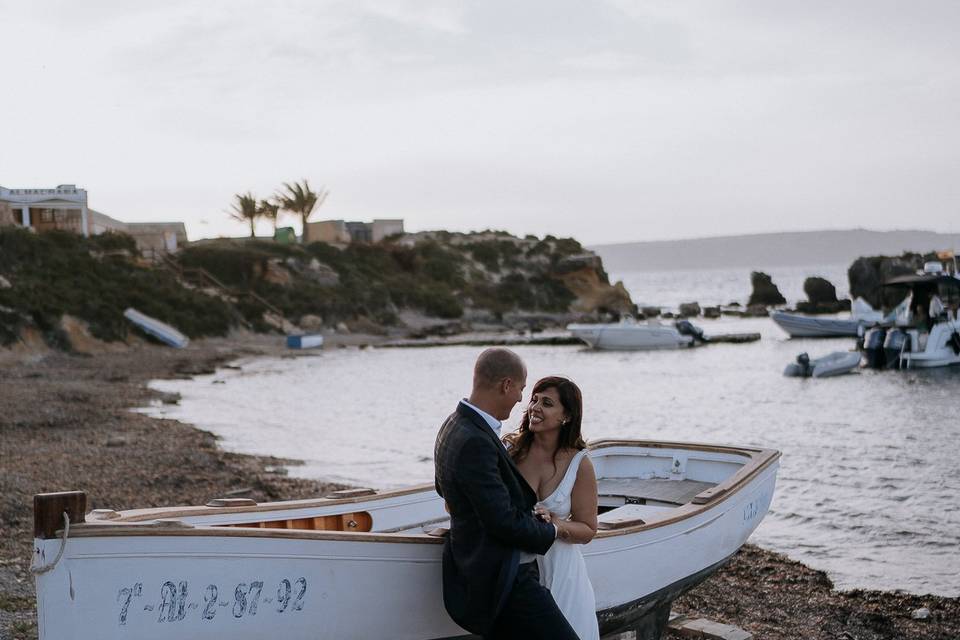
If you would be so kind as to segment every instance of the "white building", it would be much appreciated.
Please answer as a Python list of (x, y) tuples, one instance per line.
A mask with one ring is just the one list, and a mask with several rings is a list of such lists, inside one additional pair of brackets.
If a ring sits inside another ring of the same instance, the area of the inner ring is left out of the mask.
[(73, 230), (87, 237), (91, 234), (90, 215), (87, 204), (87, 191), (66, 183), (51, 189), (8, 189), (0, 186), (0, 199), (12, 210), (14, 222), (22, 226), (42, 230), (58, 228)]
[(70, 231), (84, 236), (97, 235), (110, 231), (128, 234), (134, 238), (142, 255), (149, 258), (156, 258), (165, 253), (173, 253), (188, 240), (183, 222), (124, 223), (88, 207), (87, 192), (72, 185), (60, 185), (52, 189), (8, 189), (0, 186), (0, 225), (9, 224), (30, 228), (38, 232), (57, 230)]

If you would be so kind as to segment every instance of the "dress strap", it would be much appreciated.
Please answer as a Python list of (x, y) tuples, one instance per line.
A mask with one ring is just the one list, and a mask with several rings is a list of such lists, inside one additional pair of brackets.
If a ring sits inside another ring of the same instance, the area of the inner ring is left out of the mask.
[(563, 494), (569, 494), (575, 482), (577, 472), (584, 456), (588, 455), (589, 452), (586, 448), (577, 452), (569, 464), (561, 483), (564, 488)]

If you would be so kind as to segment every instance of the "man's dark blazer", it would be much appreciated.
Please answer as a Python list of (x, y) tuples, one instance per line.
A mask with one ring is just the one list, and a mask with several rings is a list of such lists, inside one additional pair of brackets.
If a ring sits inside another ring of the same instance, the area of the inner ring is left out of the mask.
[(531, 514), (537, 498), (483, 417), (462, 401), (441, 427), (435, 446), (435, 482), (437, 491), (446, 501), (451, 517), (450, 531), (445, 542), (443, 554), (443, 593), (446, 610), (457, 624), (472, 633), (483, 635), (489, 631), (508, 596), (516, 576), (520, 550), (543, 555), (555, 541), (555, 526), (538, 520)]

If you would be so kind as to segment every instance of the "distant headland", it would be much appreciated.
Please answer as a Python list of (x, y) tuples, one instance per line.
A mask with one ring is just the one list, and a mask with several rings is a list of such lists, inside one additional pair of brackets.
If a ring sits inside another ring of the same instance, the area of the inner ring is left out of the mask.
[(960, 248), (960, 232), (946, 233), (918, 230), (875, 231), (863, 229), (850, 229), (708, 237), (674, 240), (594, 245), (588, 248), (600, 255), (607, 270), (614, 273), (626, 271), (651, 271), (673, 269), (796, 266), (816, 264), (849, 264), (859, 256), (884, 255), (897, 255), (907, 252), (925, 253), (931, 251)]

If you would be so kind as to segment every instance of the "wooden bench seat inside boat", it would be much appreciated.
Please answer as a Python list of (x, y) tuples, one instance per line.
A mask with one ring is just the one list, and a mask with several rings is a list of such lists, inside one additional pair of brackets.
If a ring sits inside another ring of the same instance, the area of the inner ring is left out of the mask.
[(372, 516), (366, 511), (324, 516), (233, 524), (221, 526), (252, 528), (285, 529), (332, 531), (369, 532), (372, 528)]
[(649, 502), (657, 502), (678, 505), (688, 504), (700, 493), (715, 486), (714, 483), (685, 479), (680, 480), (662, 479), (614, 478), (603, 478), (598, 480), (598, 495), (602, 497), (622, 497), (627, 504), (645, 504)]
[(667, 512), (672, 512), (675, 507), (670, 507), (641, 504), (627, 504), (598, 515), (598, 529), (605, 530), (617, 529), (640, 524), (644, 524), (663, 515)]

